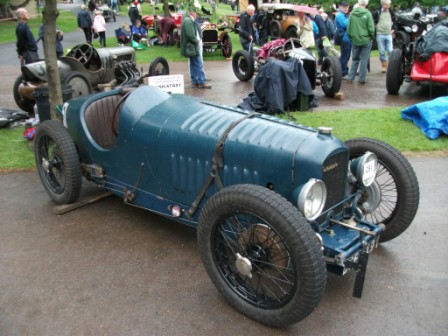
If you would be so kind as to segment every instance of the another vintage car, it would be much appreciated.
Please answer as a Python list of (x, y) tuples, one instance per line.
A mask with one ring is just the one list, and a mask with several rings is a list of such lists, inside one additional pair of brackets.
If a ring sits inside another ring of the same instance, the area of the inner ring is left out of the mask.
[(242, 81), (249, 81), (254, 75), (258, 71), (271, 59), (277, 59), (284, 60), (288, 58), (295, 58), (301, 60), (302, 63), (313, 90), (316, 86), (320, 85), (326, 96), (333, 97), (340, 90), (342, 82), (342, 72), (340, 63), (337, 57), (331, 55), (324, 58), (320, 71), (318, 72), (316, 58), (309, 50), (302, 48), (299, 40), (295, 38), (289, 39), (278, 39), (268, 42), (260, 48), (254, 48), (253, 56), (248, 52), (244, 50), (238, 50), (234, 55), (232, 59), (232, 66), (235, 76)]
[(448, 87), (448, 19), (439, 23), (430, 31), (426, 34), (420, 37), (416, 42), (412, 42), (407, 46), (403, 45), (401, 48), (397, 48), (392, 51), (389, 57), (386, 79), (386, 87), (389, 94), (398, 94), (403, 82), (413, 82), (419, 85), (432, 87), (437, 86)]
[(108, 22), (112, 20), (115, 22), (116, 22), (116, 15), (115, 13), (108, 4), (102, 4), (96, 9), (100, 11), (101, 11), (104, 18), (106, 22)]
[(204, 20), (201, 24), (202, 33), (203, 37), (202, 36), (203, 50), (206, 52), (213, 52), (217, 50), (221, 50), (222, 55), (227, 58), (232, 56), (232, 42), (227, 29), (223, 31), (219, 31), (217, 24), (208, 22)]
[[(359, 138), (343, 142), (335, 137), (328, 126), (314, 129), (268, 116), (214, 103), (182, 94), (170, 94), (152, 86), (142, 86), (132, 90), (116, 90), (78, 97), (69, 101), (64, 108), (64, 124), (53, 119), (38, 124), (34, 142), (34, 150), (38, 174), (51, 199), (58, 204), (76, 202), (79, 196), (83, 177), (112, 192), (127, 204), (146, 209), (171, 219), (196, 228), (200, 253), (206, 270), (219, 291), (235, 309), (255, 320), (270, 326), (285, 326), (298, 322), (313, 312), (325, 292), (327, 269), (341, 275), (350, 269), (357, 272), (353, 295), (361, 297), (369, 255), (379, 243), (394, 239), (406, 230), (413, 220), (419, 204), (419, 188), (415, 173), (406, 158), (389, 145), (375, 139)], [(370, 284), (378, 290), (384, 290), (377, 284)]]
[[(73, 97), (88, 94), (97, 89), (99, 85), (103, 84), (124, 85), (132, 85), (140, 82), (145, 76), (165, 75), (169, 75), (169, 65), (165, 58), (159, 56), (151, 62), (148, 73), (144, 74), (140, 73), (136, 66), (136, 53), (134, 49), (129, 47), (100, 48), (96, 49), (89, 44), (81, 44), (74, 47), (64, 56), (58, 60), (58, 66), (61, 79), (61, 84), (70, 85), (73, 90)], [(32, 114), (35, 101), (33, 95), (35, 87), (47, 86), (47, 75), (45, 61), (40, 61), (35, 63), (22, 66), (21, 69), (22, 75), (19, 75), (14, 84), (13, 88), (13, 92), (16, 104), (23, 110)]]
[(410, 42), (415, 42), (417, 38), (423, 35), (428, 31), (432, 29), (433, 24), (430, 20), (425, 17), (420, 17), (419, 14), (414, 14), (410, 12), (405, 12), (401, 13), (396, 13), (395, 18), (396, 31), (394, 33), (393, 42), (394, 48), (401, 48), (403, 45), (408, 46)]
[(269, 18), (270, 26), (270, 33), (271, 39), (284, 38), (288, 39), (290, 38), (298, 38), (298, 32), (297, 21), (299, 18), (297, 12), (302, 12), (312, 14), (316, 14), (319, 12), (314, 8), (304, 5), (300, 5), (277, 3), (266, 3), (260, 5), (259, 9), (267, 13)]

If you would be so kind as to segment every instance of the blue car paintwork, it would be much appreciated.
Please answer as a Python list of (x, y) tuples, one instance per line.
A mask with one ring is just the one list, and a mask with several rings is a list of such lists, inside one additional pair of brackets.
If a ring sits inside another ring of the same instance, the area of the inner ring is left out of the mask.
[[(107, 150), (98, 145), (88, 132), (84, 117), (85, 110), (94, 101), (103, 97), (118, 94), (118, 90), (72, 99), (66, 112), (67, 127), (77, 146), (82, 163), (102, 167), (106, 176), (90, 176), (94, 181), (125, 199), (126, 191), (131, 191), (136, 196), (129, 203), (196, 227), (201, 207), (211, 195), (218, 191), (217, 185), (212, 182), (198, 208), (190, 217), (186, 215), (212, 168), (212, 159), (215, 154), (217, 143), (232, 124), (243, 117), (247, 118), (232, 128), (225, 141), (222, 153), (224, 167), (218, 171), (224, 187), (244, 183), (269, 186), (296, 206), (296, 196), (300, 187), (311, 178), (323, 179), (324, 163), (329, 156), (340, 155), (343, 159), (339, 180), (330, 182), (338, 185), (342, 198), (337, 199), (337, 204), (330, 204), (318, 222), (309, 223), (322, 235), (326, 254), (333, 257), (341, 254), (348, 258), (373, 241), (373, 237), (339, 226), (336, 236), (327, 232), (328, 221), (326, 215), (341, 219), (344, 215), (341, 204), (348, 201), (354, 202), (356, 194), (346, 194), (348, 163), (348, 150), (345, 144), (330, 134), (322, 134), (314, 129), (264, 115), (249, 116), (249, 112), (235, 108), (217, 105), (184, 95), (171, 95), (149, 85), (137, 89), (130, 94), (122, 105), (119, 118), (119, 130), (115, 146)], [(183, 209), (183, 214), (177, 218), (170, 211), (175, 205)], [(364, 227), (379, 233), (380, 229), (374, 225), (365, 224)]]

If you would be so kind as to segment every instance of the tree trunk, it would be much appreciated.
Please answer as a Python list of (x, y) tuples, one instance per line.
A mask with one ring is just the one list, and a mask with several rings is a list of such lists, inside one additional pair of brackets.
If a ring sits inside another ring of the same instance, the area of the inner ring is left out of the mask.
[(57, 7), (57, 0), (45, 0), (45, 6), (43, 10), (44, 38), (43, 44), (44, 48), (44, 55), (47, 73), (51, 119), (58, 120), (62, 120), (62, 116), (56, 111), (56, 106), (60, 106), (63, 102), (62, 97), (61, 84), (59, 71), (57, 63), (56, 46), (56, 21), (59, 14)]

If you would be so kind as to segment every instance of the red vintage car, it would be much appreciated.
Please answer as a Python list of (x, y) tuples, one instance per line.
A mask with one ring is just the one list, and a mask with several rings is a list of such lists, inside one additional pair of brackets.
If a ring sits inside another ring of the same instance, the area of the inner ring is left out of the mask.
[[(142, 17), (143, 22), (146, 23), (147, 30), (153, 28), (154, 30), (154, 15), (147, 15)], [(182, 14), (178, 13), (171, 13), (171, 15), (175, 22), (177, 27), (180, 28), (182, 19)], [(164, 17), (165, 16), (161, 14), (157, 14), (157, 18), (160, 19)]]
[(417, 85), (440, 86), (448, 86), (448, 27), (440, 23), (425, 35), (421, 37), (415, 42), (411, 42), (408, 46), (404, 45), (402, 48), (394, 49), (390, 55), (386, 79), (386, 87), (389, 94), (397, 94), (404, 81), (411, 82), (416, 82)]

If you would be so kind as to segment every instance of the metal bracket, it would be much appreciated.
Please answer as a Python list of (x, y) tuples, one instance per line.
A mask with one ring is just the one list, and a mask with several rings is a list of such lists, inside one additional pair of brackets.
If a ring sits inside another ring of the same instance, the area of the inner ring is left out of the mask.
[(361, 298), (364, 284), (367, 267), (368, 262), (369, 254), (363, 251), (361, 251), (358, 257), (358, 262), (349, 261), (345, 261), (345, 267), (352, 269), (356, 271), (356, 277), (352, 295), (357, 298)]

